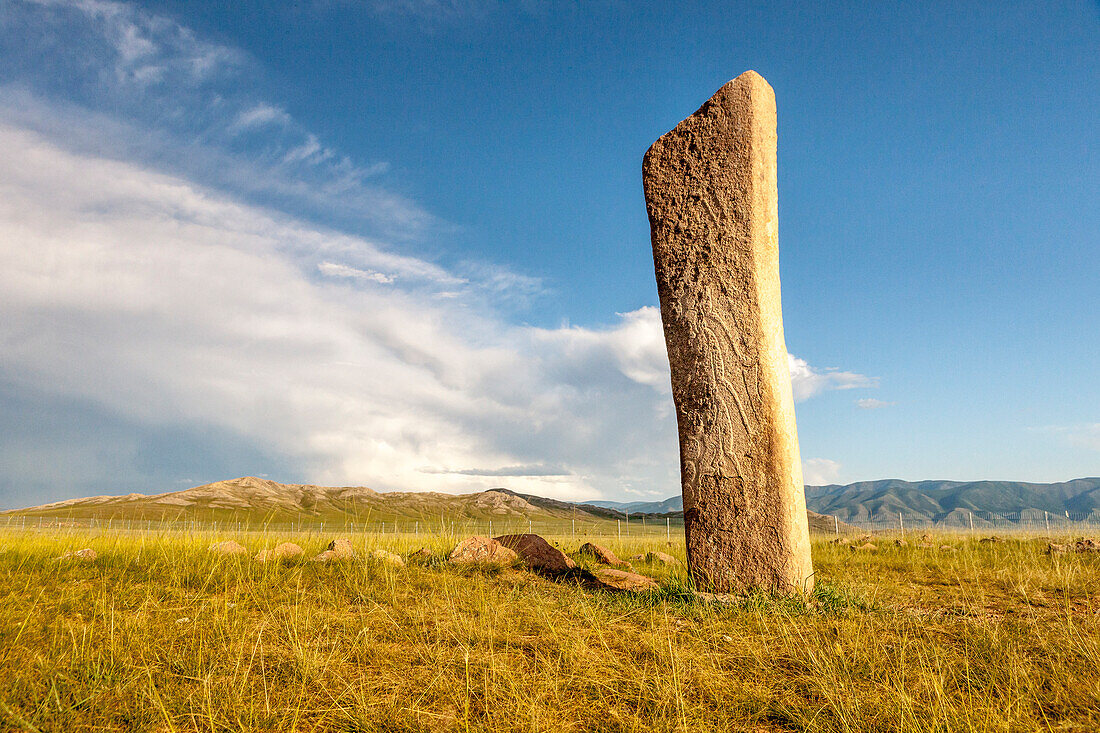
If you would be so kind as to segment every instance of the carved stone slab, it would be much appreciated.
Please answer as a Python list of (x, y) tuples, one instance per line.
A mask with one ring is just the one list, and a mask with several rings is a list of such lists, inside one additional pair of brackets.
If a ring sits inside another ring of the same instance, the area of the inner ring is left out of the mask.
[(755, 588), (784, 593), (811, 590), (812, 572), (806, 511), (789, 368), (782, 323), (778, 255), (776, 100), (772, 88), (759, 74), (749, 70), (724, 86), (698, 110), (654, 143), (643, 160), (643, 182), (651, 229), (656, 276), (678, 420), (687, 547), (690, 570), (701, 590), (728, 592)]

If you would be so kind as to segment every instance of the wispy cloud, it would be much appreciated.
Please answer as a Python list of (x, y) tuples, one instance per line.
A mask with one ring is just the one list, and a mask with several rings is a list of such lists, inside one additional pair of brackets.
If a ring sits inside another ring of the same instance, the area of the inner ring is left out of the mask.
[[(4, 5), (0, 39), (0, 105), (8, 122), (36, 130), (81, 152), (141, 162), (206, 185), (232, 191), (254, 203), (288, 209), (304, 215), (334, 216), (389, 237), (412, 238), (442, 224), (415, 203), (383, 187), (376, 179), (389, 169), (385, 160), (357, 163), (299, 123), (281, 104), (254, 95), (259, 65), (241, 50), (204, 40), (183, 24), (128, 3), (99, 0), (14, 0)], [(3, 57), (33, 61), (5, 68)]]
[(1060, 436), (1071, 445), (1100, 451), (1100, 422), (1096, 423), (1081, 423), (1066, 425), (1049, 425), (1030, 428), (1033, 432), (1047, 433)]
[(897, 405), (897, 402), (879, 400), (875, 398), (860, 398), (855, 401), (856, 406), (860, 409), (869, 410), (881, 409)]

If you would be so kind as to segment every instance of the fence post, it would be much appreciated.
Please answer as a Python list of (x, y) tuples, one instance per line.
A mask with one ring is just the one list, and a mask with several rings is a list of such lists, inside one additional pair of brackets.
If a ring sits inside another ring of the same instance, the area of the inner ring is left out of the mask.
[(1044, 510), (1044, 515), (1046, 530), (1048, 532), (1050, 531), (1049, 518), (1049, 512), (1045, 511)]
[(834, 515), (834, 521), (835, 535), (839, 537), (839, 523), (838, 516)]
[(670, 542), (670, 518), (666, 517), (666, 540)]
[(571, 520), (571, 537), (575, 539), (575, 518)]
[(972, 532), (974, 531), (973, 514), (972, 512), (968, 512), (969, 516), (969, 520), (970, 528)]
[(622, 540), (621, 539), (622, 534), (621, 529), (621, 520), (617, 519), (617, 531), (618, 539)]
[(905, 530), (904, 525), (903, 516), (900, 512), (899, 515), (899, 524), (901, 533), (904, 534)]

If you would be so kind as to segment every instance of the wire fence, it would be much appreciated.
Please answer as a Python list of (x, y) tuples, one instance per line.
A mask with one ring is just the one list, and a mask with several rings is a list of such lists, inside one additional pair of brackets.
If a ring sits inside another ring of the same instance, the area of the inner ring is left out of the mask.
[(634, 537), (673, 539), (683, 537), (683, 522), (680, 518), (603, 520), (581, 519), (532, 519), (512, 517), (493, 519), (449, 519), (445, 517), (405, 518), (372, 521), (303, 519), (294, 521), (260, 522), (249, 520), (154, 519), (112, 518), (106, 519), (21, 516), (6, 516), (0, 523), (0, 527), (28, 530), (82, 529), (115, 532), (178, 533), (256, 533), (278, 535), (357, 534), (438, 537), (496, 536), (529, 533), (558, 537), (613, 538), (626, 539)]
[[(307, 516), (293, 521), (217, 520), (189, 519), (75, 518), (8, 515), (0, 518), (0, 525), (10, 529), (38, 530), (79, 529), (118, 532), (219, 533), (258, 533), (280, 535), (321, 534), (350, 534), (463, 537), (472, 535), (493, 536), (528, 533), (559, 537), (610, 538), (662, 538), (669, 541), (683, 537), (683, 517), (626, 517), (622, 519), (531, 519), (520, 517), (450, 519), (444, 516), (363, 521), (349, 519), (327, 520)], [(1100, 530), (1100, 512), (1080, 513), (1029, 510), (1021, 512), (957, 511), (948, 514), (932, 515), (880, 512), (854, 516), (830, 515), (813, 523), (811, 531), (816, 534), (842, 534), (856, 530), (867, 532), (947, 531), (954, 533), (1084, 533)]]

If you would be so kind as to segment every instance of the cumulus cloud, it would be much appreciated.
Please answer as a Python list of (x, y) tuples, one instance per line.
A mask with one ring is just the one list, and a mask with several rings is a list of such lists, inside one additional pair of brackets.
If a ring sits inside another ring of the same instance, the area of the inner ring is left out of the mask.
[[(91, 0), (69, 3), (43, 1), (6, 4), (2, 42), (35, 45), (54, 32), (75, 42), (45, 59), (40, 77), (0, 88), (0, 401), (21, 417), (2, 420), (0, 493), (19, 485), (96, 487), (131, 486), (158, 465), (170, 485), (203, 471), (269, 473), (278, 478), (389, 489), (479, 490), (506, 482), (516, 490), (565, 498), (674, 493), (679, 482), (675, 419), (659, 313), (653, 306), (616, 314), (600, 327), (537, 328), (512, 322), (507, 307), (543, 294), (542, 280), (498, 265), (466, 262), (451, 268), (394, 249), (390, 242), (422, 234), (433, 218), (415, 203), (364, 183), (385, 165), (357, 166), (297, 124), (280, 105), (248, 97), (225, 80), (249, 73), (246, 55), (202, 40), (181, 25), (126, 4)], [(829, 390), (873, 385), (873, 380), (851, 372), (819, 370), (792, 356), (792, 379), (798, 400)], [(308, 215), (311, 202), (330, 211), (343, 207), (378, 224), (378, 234), (350, 236), (337, 225), (317, 226)], [(87, 93), (60, 101), (48, 94), (52, 78), (68, 78)], [(17, 426), (48, 412), (53, 416), (29, 432)]]
[(861, 409), (871, 410), (884, 408), (896, 405), (897, 402), (885, 401), (874, 398), (860, 398), (855, 401), (856, 406)]
[(803, 477), (805, 485), (818, 486), (838, 483), (841, 468), (841, 464), (833, 460), (821, 458), (812, 458), (803, 461)]

